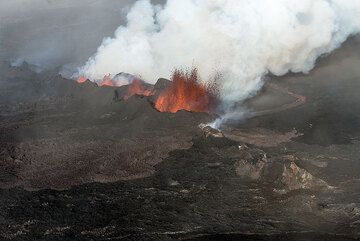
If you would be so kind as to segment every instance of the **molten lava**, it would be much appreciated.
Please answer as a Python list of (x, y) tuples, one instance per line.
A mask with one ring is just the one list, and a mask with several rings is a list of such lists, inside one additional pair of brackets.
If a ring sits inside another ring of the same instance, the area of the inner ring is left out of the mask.
[(102, 81), (96, 84), (98, 84), (98, 86), (114, 86), (112, 79), (110, 78), (110, 74), (106, 75), (105, 75)]
[(82, 76), (81, 76), (75, 81), (80, 84), (87, 82), (85, 81), (87, 81), (86, 77)]
[[(150, 96), (154, 94), (154, 92), (153, 88), (148, 85), (143, 81), (139, 79), (135, 79), (128, 85), (126, 93), (121, 97), (125, 100), (128, 100), (131, 96), (136, 95), (146, 96)], [(102, 80), (96, 84), (100, 87), (105, 86), (118, 87), (125, 86), (123, 85), (118, 85), (114, 84), (113, 80), (111, 79), (110, 74), (106, 74)], [(81, 76), (75, 81), (80, 84), (87, 82), (85, 81), (87, 81), (86, 77), (82, 76)]]
[(155, 108), (161, 112), (168, 112), (175, 113), (180, 110), (185, 110), (195, 112), (209, 112), (213, 103), (215, 99), (215, 95), (212, 90), (201, 83), (198, 74), (197, 69), (193, 69), (193, 70), (189, 72), (185, 72), (178, 70), (174, 71), (172, 78), (172, 84), (160, 94), (155, 103)]
[(132, 81), (132, 82), (128, 87), (127, 93), (124, 95), (123, 99), (126, 100), (130, 98), (131, 96), (136, 95), (149, 96), (153, 95), (154, 92), (152, 88), (147, 87), (143, 81), (138, 79), (136, 79)]

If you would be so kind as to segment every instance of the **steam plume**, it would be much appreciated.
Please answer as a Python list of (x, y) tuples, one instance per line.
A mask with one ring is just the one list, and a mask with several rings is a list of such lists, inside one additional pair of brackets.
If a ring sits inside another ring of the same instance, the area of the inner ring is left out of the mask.
[(228, 104), (245, 99), (256, 92), (262, 85), (262, 79), (267, 74), (283, 75), (289, 72), (301, 72), (306, 73), (312, 69), (318, 57), (331, 52), (342, 44), (349, 36), (357, 34), (360, 30), (360, 0), (354, 0), (233, 0), (168, 0), (164, 6), (154, 5), (148, 0), (142, 0), (135, 3), (127, 15), (127, 26), (121, 26), (117, 29), (113, 38), (105, 38), (98, 50), (79, 71), (81, 75), (94, 79), (101, 79), (105, 73), (117, 74), (122, 71), (140, 76), (148, 82), (153, 83), (160, 77), (169, 77), (174, 68), (186, 68), (192, 66), (196, 66), (202, 79), (209, 79), (216, 74), (221, 74), (222, 78), (220, 85), (221, 99)]

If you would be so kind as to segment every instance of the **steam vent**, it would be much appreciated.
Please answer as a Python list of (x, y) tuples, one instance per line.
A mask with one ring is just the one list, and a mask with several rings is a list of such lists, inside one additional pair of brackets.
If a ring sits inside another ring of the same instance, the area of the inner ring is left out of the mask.
[(354, 241), (360, 239), (360, 0), (279, 1), (199, 0), (58, 1), (42, 0), (1, 0), (0, 5), (0, 241), (258, 241)]

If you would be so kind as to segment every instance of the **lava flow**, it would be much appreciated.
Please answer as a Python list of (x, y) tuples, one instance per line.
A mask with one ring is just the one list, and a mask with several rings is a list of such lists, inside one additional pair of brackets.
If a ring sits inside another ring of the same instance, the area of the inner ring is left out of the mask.
[(99, 87), (100, 86), (114, 86), (112, 79), (110, 78), (110, 74), (104, 76), (102, 81), (97, 83)]
[(149, 96), (153, 95), (154, 92), (152, 88), (148, 88), (145, 83), (142, 80), (136, 79), (132, 81), (132, 82), (128, 87), (127, 93), (124, 95), (123, 99), (126, 100), (130, 98), (131, 96), (136, 95)]
[(188, 72), (181, 71), (179, 70), (175, 70), (172, 77), (172, 84), (166, 89), (161, 93), (155, 102), (155, 107), (158, 111), (163, 112), (168, 112), (175, 113), (181, 110), (185, 110), (195, 112), (209, 112), (216, 99), (214, 91), (203, 84), (200, 81), (197, 69), (193, 69), (192, 71)]
[(81, 76), (75, 81), (80, 84), (87, 82), (85, 81), (87, 81), (86, 77), (82, 76)]

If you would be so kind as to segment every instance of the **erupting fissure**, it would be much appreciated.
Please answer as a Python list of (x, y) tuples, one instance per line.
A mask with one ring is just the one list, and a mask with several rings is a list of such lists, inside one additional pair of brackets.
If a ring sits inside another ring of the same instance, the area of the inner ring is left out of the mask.
[(138, 79), (136, 79), (132, 81), (132, 82), (128, 87), (127, 93), (125, 94), (123, 98), (124, 100), (128, 100), (131, 96), (136, 95), (147, 96), (151, 96), (154, 94), (154, 90), (151, 88), (147, 87), (143, 81)]
[(86, 82), (87, 80), (87, 78), (83, 76), (81, 76), (75, 81), (80, 84), (81, 84)]
[(170, 86), (161, 93), (158, 97), (155, 102), (155, 107), (158, 111), (163, 112), (168, 112), (175, 113), (181, 110), (185, 110), (195, 112), (209, 112), (213, 106), (216, 100), (216, 95), (214, 89), (201, 83), (197, 70), (195, 68), (188, 72), (179, 70), (175, 70), (172, 76), (172, 82)]
[(97, 83), (98, 86), (114, 86), (113, 82), (110, 76), (110, 74), (108, 74), (104, 76), (102, 81)]
[[(154, 91), (152, 87), (150, 87), (143, 81), (139, 79), (133, 79), (127, 86), (127, 90), (125, 94), (123, 95), (122, 99), (127, 100), (132, 96), (137, 95), (146, 96), (150, 96), (154, 95)], [(111, 79), (110, 74), (106, 75), (105, 75), (103, 79), (99, 82), (96, 84), (100, 87), (107, 86), (114, 87), (118, 87), (125, 86), (124, 84), (122, 85), (117, 85), (113, 83), (115, 82)], [(80, 76), (76, 81), (77, 83), (82, 84), (86, 82), (87, 78), (83, 76)]]

